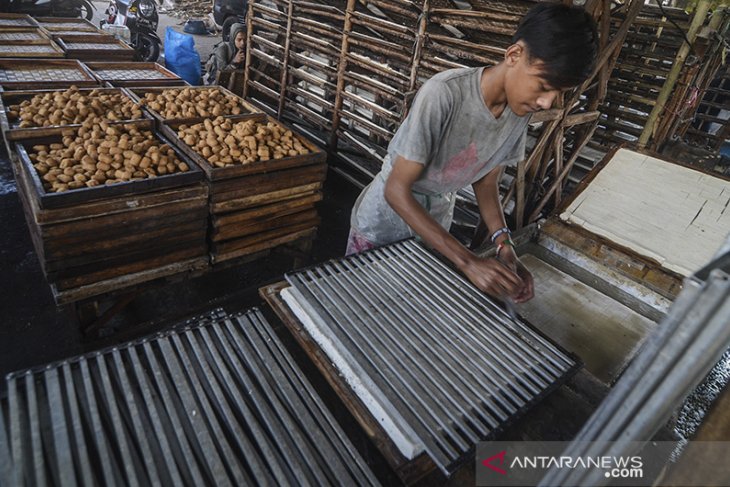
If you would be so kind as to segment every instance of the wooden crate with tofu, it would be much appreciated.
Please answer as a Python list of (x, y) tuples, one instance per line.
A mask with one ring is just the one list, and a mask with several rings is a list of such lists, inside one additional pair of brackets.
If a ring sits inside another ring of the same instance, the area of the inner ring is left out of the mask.
[(320, 222), (314, 204), (322, 198), (321, 190), (326, 176), (326, 154), (315, 145), (280, 122), (262, 113), (245, 115), (222, 114), (217, 117), (203, 117), (186, 120), (175, 119), (164, 121), (161, 131), (166, 134), (203, 169), (210, 184), (211, 241), (211, 261), (217, 263), (249, 255), (314, 235)]
[(207, 241), (208, 189), (201, 170), (184, 154), (174, 148), (164, 136), (154, 131), (152, 120), (134, 123), (98, 124), (84, 135), (83, 128), (67, 129), (61, 134), (19, 141), (15, 147), (13, 162), (19, 193), (35, 248), (58, 305), (74, 302), (190, 270), (202, 270), (208, 266)]

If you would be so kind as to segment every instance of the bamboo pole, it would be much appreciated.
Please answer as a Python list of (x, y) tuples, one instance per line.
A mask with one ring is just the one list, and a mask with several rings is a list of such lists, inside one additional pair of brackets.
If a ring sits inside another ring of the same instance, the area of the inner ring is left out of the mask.
[(347, 66), (347, 56), (349, 49), (349, 34), (352, 29), (352, 18), (356, 5), (356, 0), (347, 0), (343, 30), (341, 47), (338, 65), (337, 78), (336, 94), (333, 111), (332, 126), (328, 146), (328, 150), (332, 153), (336, 152), (338, 139), (337, 133), (341, 120), (340, 111), (342, 106), (343, 98), (342, 94), (345, 86), (345, 74)]
[[(412, 61), (412, 65), (409, 79), (408, 92), (414, 92), (417, 82), (421, 58), (425, 40), (425, 35), (427, 26), (430, 7), (430, 0), (424, 0), (422, 13), (419, 19), (418, 28), (413, 56)], [(407, 111), (407, 107), (403, 111), (403, 118), (405, 118)]]
[[(677, 56), (674, 64), (668, 75), (663, 87), (658, 97), (646, 124), (639, 138), (638, 145), (640, 149), (646, 147), (650, 139), (654, 133), (655, 127), (660, 116), (664, 111), (665, 106), (673, 90), (687, 57), (690, 53), (692, 46), (684, 42), (681, 47)], [(687, 36), (690, 43), (694, 43), (699, 29), (704, 23), (710, 7), (710, 0), (699, 0)]]
[(281, 69), (280, 84), (280, 95), (277, 113), (277, 119), (281, 120), (285, 104), (289, 63), (289, 59), (291, 40), (291, 35), (293, 18), (294, 0), (289, 0), (288, 4), (287, 19), (286, 33), (283, 57), (283, 65)]

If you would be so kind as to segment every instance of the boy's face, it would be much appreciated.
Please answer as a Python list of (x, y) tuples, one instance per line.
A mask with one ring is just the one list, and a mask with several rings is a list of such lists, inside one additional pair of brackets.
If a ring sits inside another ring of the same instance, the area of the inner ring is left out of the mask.
[(242, 50), (243, 47), (245, 43), (246, 38), (244, 32), (238, 32), (234, 40), (234, 44), (237, 50)]
[(515, 115), (522, 116), (534, 112), (551, 108), (555, 100), (562, 90), (551, 87), (545, 78), (542, 63), (538, 60), (530, 60), (527, 51), (521, 41), (507, 48), (505, 61), (508, 67), (505, 82), (505, 91), (508, 105)]

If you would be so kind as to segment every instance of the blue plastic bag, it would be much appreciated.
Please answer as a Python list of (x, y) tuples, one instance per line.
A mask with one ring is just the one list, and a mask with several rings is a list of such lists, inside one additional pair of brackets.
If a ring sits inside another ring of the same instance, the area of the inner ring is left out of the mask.
[(200, 57), (194, 46), (194, 40), (192, 36), (175, 31), (172, 27), (167, 27), (166, 30), (164, 47), (166, 67), (192, 85), (200, 85), (201, 69)]

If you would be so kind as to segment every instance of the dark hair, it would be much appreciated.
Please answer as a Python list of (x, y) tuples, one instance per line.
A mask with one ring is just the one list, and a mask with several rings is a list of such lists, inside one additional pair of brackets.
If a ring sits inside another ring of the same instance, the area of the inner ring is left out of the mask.
[(546, 80), (552, 87), (562, 89), (579, 85), (588, 78), (593, 71), (597, 55), (597, 32), (596, 23), (586, 11), (580, 8), (551, 3), (540, 3), (528, 11), (521, 21), (512, 39), (513, 44), (520, 40), (525, 43), (530, 60), (536, 59), (544, 63), (544, 75)]

